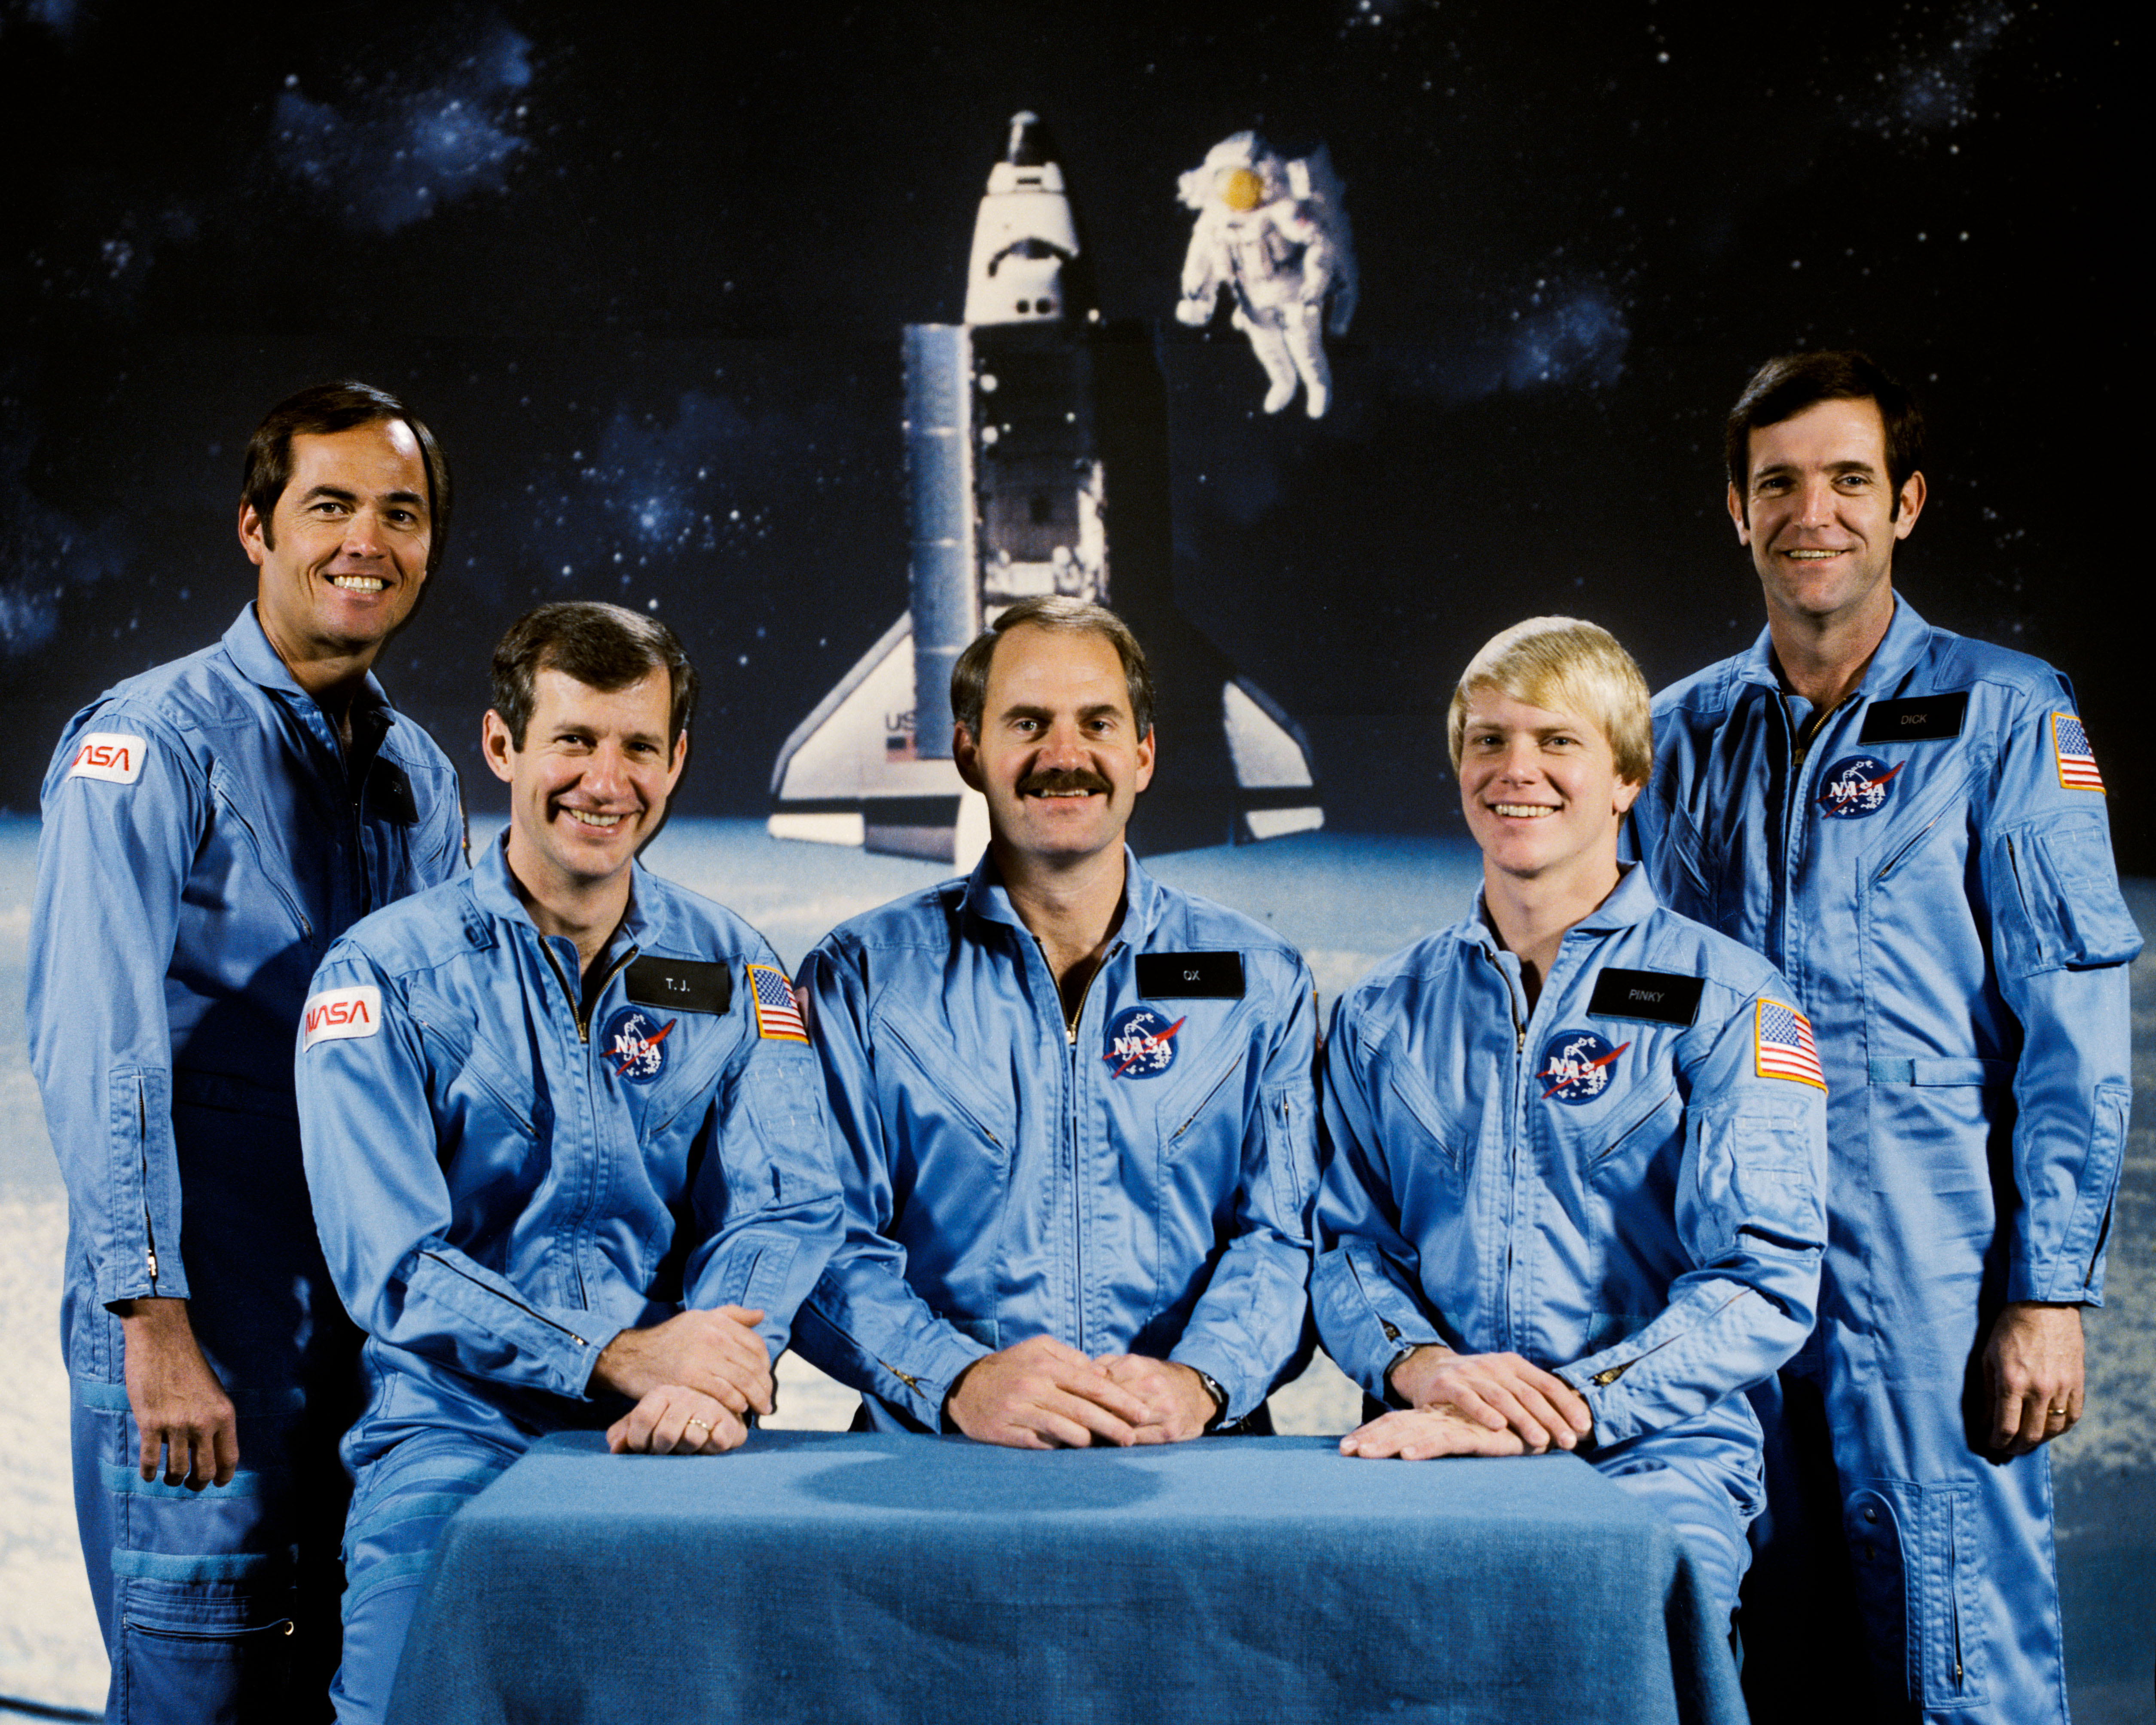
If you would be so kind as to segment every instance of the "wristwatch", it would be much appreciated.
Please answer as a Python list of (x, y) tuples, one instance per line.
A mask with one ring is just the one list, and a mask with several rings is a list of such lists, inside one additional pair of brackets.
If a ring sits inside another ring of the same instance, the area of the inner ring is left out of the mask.
[(1201, 1429), (1201, 1435), (1212, 1432), (1220, 1425), (1225, 1415), (1229, 1398), (1224, 1389), (1214, 1378), (1200, 1368), (1192, 1368), (1214, 1404), (1214, 1412)]

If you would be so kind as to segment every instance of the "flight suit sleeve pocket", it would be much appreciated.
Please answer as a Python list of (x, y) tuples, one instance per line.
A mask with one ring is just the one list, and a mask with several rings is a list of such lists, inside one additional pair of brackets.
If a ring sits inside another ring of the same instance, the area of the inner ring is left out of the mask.
[(1733, 1245), (1739, 1234), (1753, 1235), (1799, 1251), (1824, 1245), (1825, 1225), (1820, 1183), (1813, 1163), (1811, 1133), (1801, 1107), (1769, 1108), (1753, 1103), (1707, 1120), (1701, 1130), (1691, 1183), (1703, 1219), (1712, 1218), (1702, 1234), (1713, 1245), (1710, 1257)]
[(1280, 1224), (1301, 1236), (1309, 1234), (1309, 1208), (1315, 1196), (1317, 1183), (1313, 1116), (1314, 1101), (1307, 1085), (1291, 1084), (1268, 1090), (1263, 1096), (1265, 1147)]
[(745, 1078), (747, 1111), (754, 1129), (730, 1144), (726, 1158), (730, 1177), (737, 1183), (732, 1199), (747, 1208), (795, 1202), (836, 1186), (822, 1104), (812, 1058), (754, 1060)]
[(2120, 891), (2102, 811), (2090, 809), (2025, 824), (2001, 835), (1994, 865), (2005, 868), (2011, 888), (1999, 908), (2001, 968), (2021, 978), (2064, 968), (2091, 968), (2128, 962), (2141, 950), (2141, 937)]

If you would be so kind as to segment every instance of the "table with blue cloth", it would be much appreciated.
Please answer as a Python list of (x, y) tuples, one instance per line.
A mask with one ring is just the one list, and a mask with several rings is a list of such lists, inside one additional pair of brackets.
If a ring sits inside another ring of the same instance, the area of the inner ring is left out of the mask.
[(406, 1647), (390, 1713), (393, 1725), (844, 1721), (1418, 1721), (1710, 1722), (1744, 1718), (1725, 1625), (1714, 1623), (1674, 1529), (1573, 1457), (1379, 1462), (1341, 1457), (1330, 1438), (1221, 1438), (1163, 1448), (1023, 1452), (914, 1435), (764, 1431), (723, 1457), (610, 1456), (593, 1434), (548, 1438), (454, 1517), (438, 1549)]

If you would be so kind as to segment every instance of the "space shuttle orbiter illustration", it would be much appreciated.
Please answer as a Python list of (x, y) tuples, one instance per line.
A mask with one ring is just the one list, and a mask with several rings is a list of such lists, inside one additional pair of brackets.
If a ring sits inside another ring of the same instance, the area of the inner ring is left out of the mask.
[(1323, 824), (1308, 745), (1296, 724), (1175, 610), (1169, 593), (1165, 391), (1147, 340), (1116, 340), (1093, 303), (1090, 265), (1060, 172), (1036, 116), (1014, 116), (1004, 157), (993, 167), (976, 222), (963, 324), (907, 326), (904, 336), (906, 465), (909, 488), (910, 605), (786, 740), (774, 767), (768, 829), (774, 837), (847, 845), (971, 866), (988, 839), (985, 802), (963, 784), (951, 757), (950, 670), (961, 651), (1001, 610), (1034, 594), (1061, 593), (1113, 605), (1144, 642), (1158, 691), (1159, 767), (1132, 827), (1132, 843), (1147, 851), (1265, 839)]

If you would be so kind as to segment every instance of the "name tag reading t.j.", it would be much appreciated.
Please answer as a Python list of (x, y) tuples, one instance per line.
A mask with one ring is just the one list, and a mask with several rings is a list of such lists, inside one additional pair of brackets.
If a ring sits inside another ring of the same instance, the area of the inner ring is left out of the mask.
[(1862, 744), (1951, 738), (1962, 731), (1968, 698), (1966, 691), (1873, 702), (1868, 706), (1858, 740)]
[(725, 1014), (731, 1004), (732, 978), (728, 966), (715, 963), (645, 957), (632, 962), (623, 977), (628, 999), (634, 1004), (716, 1014)]
[(1703, 978), (1672, 973), (1611, 968), (1604, 969), (1599, 977), (1588, 1008), (1589, 1014), (1686, 1026), (1693, 1023), (1703, 988)]
[(1242, 955), (1237, 952), (1158, 952), (1139, 954), (1134, 962), (1137, 993), (1147, 998), (1243, 998), (1245, 990)]

